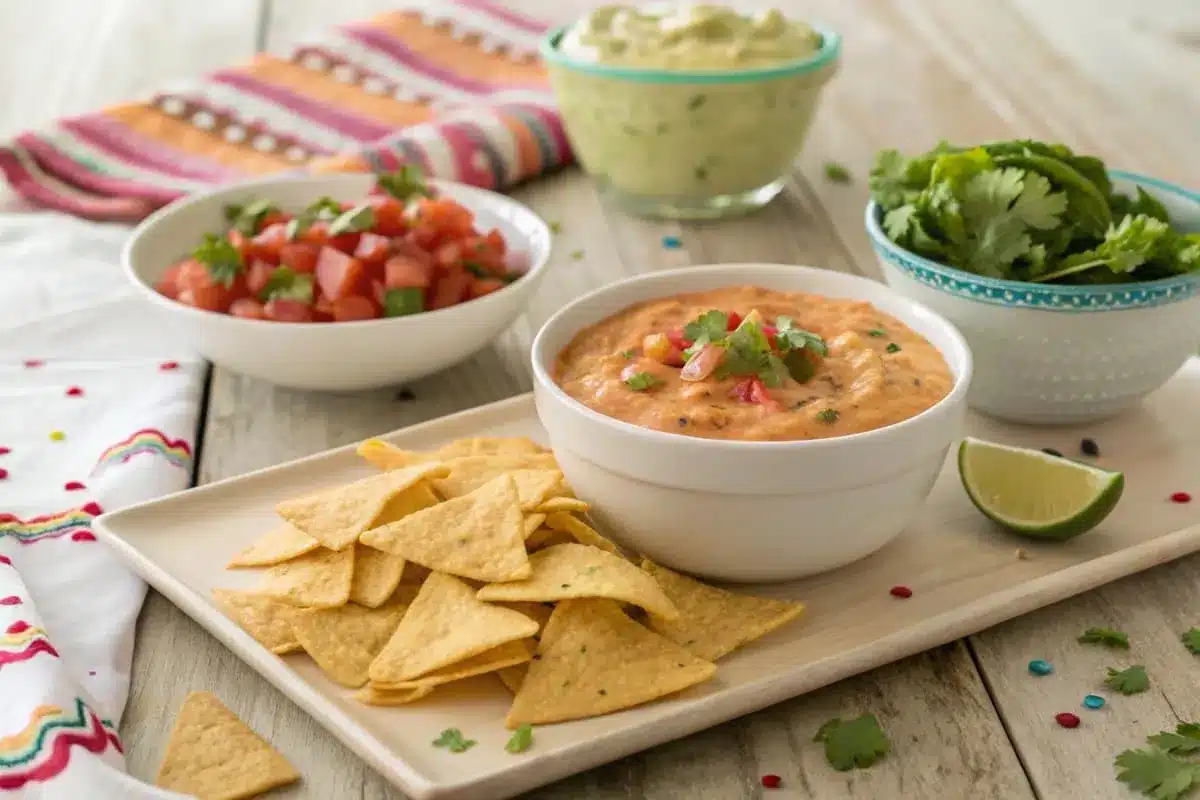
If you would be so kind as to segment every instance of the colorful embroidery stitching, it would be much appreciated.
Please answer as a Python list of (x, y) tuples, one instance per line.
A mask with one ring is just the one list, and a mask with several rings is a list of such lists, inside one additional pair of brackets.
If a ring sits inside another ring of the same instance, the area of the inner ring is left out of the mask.
[(182, 439), (171, 439), (159, 430), (148, 428), (137, 431), (127, 438), (109, 447), (102, 452), (93, 471), (93, 475), (110, 466), (123, 463), (138, 455), (145, 454), (153, 454), (165, 458), (171, 465), (190, 472), (192, 463), (192, 452), (187, 442)]
[(92, 502), (81, 507), (53, 514), (39, 516), (24, 520), (12, 514), (0, 514), (0, 538), (13, 538), (23, 545), (29, 545), (42, 540), (58, 538), (70, 535), (74, 538), (76, 534), (87, 534), (75, 540), (94, 539), (90, 532), (91, 519), (104, 512), (99, 504)]
[(17, 733), (0, 739), (0, 790), (19, 790), (28, 783), (48, 781), (61, 773), (69, 763), (72, 747), (81, 747), (94, 754), (103, 753), (110, 744), (121, 753), (122, 748), (110, 722), (101, 719), (88, 708), (81, 699), (75, 698), (73, 711), (69, 713), (56, 706), (43, 705), (34, 709), (25, 728)]
[(42, 652), (57, 659), (59, 654), (50, 643), (43, 629), (22, 623), (18, 631), (17, 623), (10, 627), (9, 632), (0, 638), (0, 670), (9, 665), (30, 660)]

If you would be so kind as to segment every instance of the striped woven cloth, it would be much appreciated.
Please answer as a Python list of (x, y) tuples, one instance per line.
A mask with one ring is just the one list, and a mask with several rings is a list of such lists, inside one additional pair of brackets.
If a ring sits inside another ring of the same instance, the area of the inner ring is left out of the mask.
[(397, 0), (397, 10), (368, 21), (341, 26), (285, 57), (263, 54), (244, 66), (222, 70), (151, 98), (61, 120), (0, 145), (0, 170), (16, 192), (32, 203), (87, 218), (132, 221), (181, 196), (217, 184), (289, 170), (342, 171), (393, 169), (402, 163), (416, 163), (429, 175), (488, 188), (503, 188), (571, 162), (571, 153), (536, 51), (545, 25), (485, 0)]

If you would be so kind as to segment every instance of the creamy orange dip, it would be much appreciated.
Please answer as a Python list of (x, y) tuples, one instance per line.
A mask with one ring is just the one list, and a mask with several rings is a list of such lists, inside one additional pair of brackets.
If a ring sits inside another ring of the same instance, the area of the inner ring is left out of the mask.
[[(955, 382), (941, 353), (915, 331), (867, 302), (746, 286), (679, 295), (636, 304), (580, 332), (558, 356), (554, 379), (568, 395), (600, 413), (646, 428), (705, 438), (741, 440), (800, 440), (828, 438), (877, 429), (911, 418), (941, 401)], [(698, 347), (684, 332), (696, 333), (707, 329)], [(718, 332), (723, 317), (732, 319), (724, 334)], [(765, 343), (756, 351), (746, 344), (755, 341)], [(749, 366), (761, 358), (761, 371)], [(702, 365), (719, 364), (709, 372)]]

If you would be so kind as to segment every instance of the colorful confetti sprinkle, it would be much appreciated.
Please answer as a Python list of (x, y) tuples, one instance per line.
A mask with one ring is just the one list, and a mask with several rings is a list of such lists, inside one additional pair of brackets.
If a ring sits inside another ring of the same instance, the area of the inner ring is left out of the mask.
[(1028, 666), (1028, 670), (1032, 675), (1043, 676), (1052, 674), (1053, 668), (1049, 662), (1041, 659), (1030, 660)]
[(780, 787), (782, 782), (780, 776), (772, 774), (762, 775), (761, 784), (764, 788), (774, 789)]
[(159, 368), (164, 371), (168, 371), (178, 369), (180, 363), (173, 361), (167, 361), (161, 363)]
[(903, 585), (892, 586), (889, 592), (894, 597), (906, 599), (911, 597), (913, 593), (912, 589)]
[(23, 365), (27, 368), (37, 368), (43, 366), (45, 362), (41, 360), (35, 359), (28, 359), (23, 362)]
[(64, 432), (59, 430), (55, 430), (50, 432), (49, 437), (52, 441), (61, 441), (65, 440), (66, 436)]
[(77, 386), (71, 386), (66, 390), (65, 394), (69, 397), (76, 397), (83, 396), (84, 391), (81, 387)]
[(1084, 697), (1082, 704), (1084, 707), (1093, 710), (1097, 710), (1103, 708), (1105, 704), (1105, 699), (1099, 695), (1089, 694)]
[(683, 245), (682, 240), (676, 236), (664, 236), (662, 239), (662, 244), (665, 249), (680, 249)]
[(1175, 503), (1189, 503), (1192, 499), (1190, 493), (1181, 491), (1180, 492), (1176, 492), (1170, 495), (1170, 500)]
[(1080, 723), (1080, 719), (1076, 714), (1069, 712), (1062, 712), (1055, 715), (1055, 721), (1062, 727), (1072, 729), (1078, 727)]
[(76, 491), (85, 490), (86, 486), (82, 482), (76, 481), (69, 481), (64, 486), (64, 491)]

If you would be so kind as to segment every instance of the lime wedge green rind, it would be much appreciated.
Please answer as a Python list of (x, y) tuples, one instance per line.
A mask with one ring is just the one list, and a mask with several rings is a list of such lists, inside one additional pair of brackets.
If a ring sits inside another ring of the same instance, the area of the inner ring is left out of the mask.
[(1022, 448), (967, 437), (959, 446), (958, 463), (961, 481), (970, 501), (989, 519), (1012, 532), (1037, 539), (1065, 541), (1089, 531), (1105, 519), (1117, 504), (1123, 492), (1124, 478), (1123, 473), (1104, 470), (1032, 449)]

